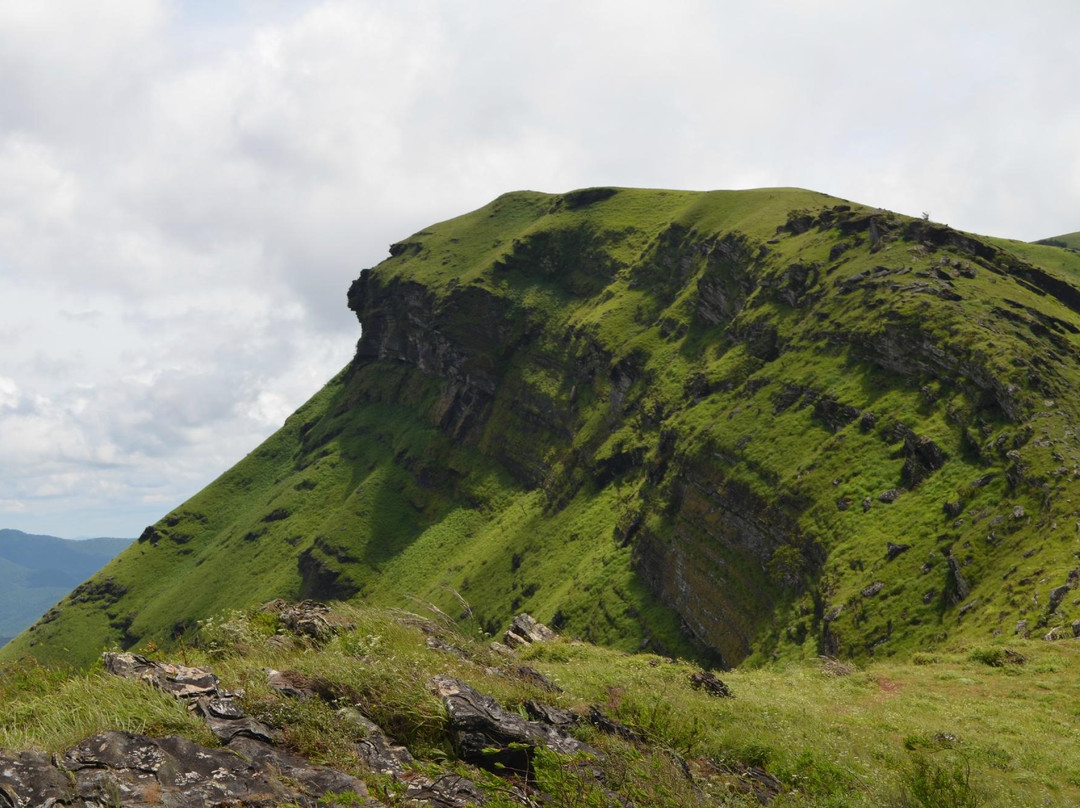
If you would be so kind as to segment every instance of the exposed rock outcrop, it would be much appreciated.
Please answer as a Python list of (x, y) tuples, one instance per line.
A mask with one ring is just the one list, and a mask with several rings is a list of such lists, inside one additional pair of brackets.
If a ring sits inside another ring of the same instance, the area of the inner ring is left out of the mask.
[(463, 760), (485, 768), (519, 774), (527, 778), (531, 776), (531, 759), (534, 751), (539, 745), (568, 756), (580, 753), (596, 754), (595, 750), (556, 727), (546, 723), (526, 720), (518, 714), (505, 709), (490, 697), (480, 693), (462, 681), (446, 675), (439, 675), (428, 683), (432, 691), (442, 699), (451, 729), (455, 733), (457, 752)]
[(104, 732), (83, 741), (58, 758), (27, 751), (15, 757), (0, 756), (0, 804), (15, 807), (61, 805), (90, 808), (106, 805), (133, 806), (167, 806), (171, 808), (202, 808), (206, 806), (273, 806), (286, 804), (315, 808), (327, 794), (353, 794), (357, 805), (376, 806), (383, 804), (370, 798), (364, 782), (328, 767), (315, 766), (298, 757), (251, 738), (236, 738), (227, 748), (211, 749), (176, 736), (157, 739), (129, 732)]

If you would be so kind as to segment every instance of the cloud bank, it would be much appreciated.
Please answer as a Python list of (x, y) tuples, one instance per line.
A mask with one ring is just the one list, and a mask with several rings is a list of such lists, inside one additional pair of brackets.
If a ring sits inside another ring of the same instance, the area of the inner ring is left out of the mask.
[(384, 256), (387, 243), (516, 188), (556, 191), (598, 184), (709, 189), (778, 185), (807, 187), (990, 234), (1032, 239), (1080, 229), (1080, 106), (1070, 85), (1080, 7), (1067, 0), (1039, 4), (805, 1), (748, 3), (551, 2), (542, 4), (401, 2), (218, 3), (106, 0), (57, 2), (0, 4), (0, 434), (0, 525), (63, 535), (135, 535), (249, 451), (349, 360), (359, 329), (343, 301), (350, 280)]

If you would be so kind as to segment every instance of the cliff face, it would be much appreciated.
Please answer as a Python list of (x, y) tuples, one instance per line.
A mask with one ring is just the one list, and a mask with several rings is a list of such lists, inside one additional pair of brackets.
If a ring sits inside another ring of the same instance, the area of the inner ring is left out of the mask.
[[(388, 259), (355, 280), (347, 297), (363, 328), (354, 362), (276, 436), (216, 483), (149, 530), (138, 548), (102, 574), (125, 591), (93, 614), (66, 603), (33, 639), (37, 642), (83, 620), (108, 624), (126, 645), (173, 632), (219, 608), (282, 595), (361, 598), (398, 605), (420, 596), (486, 628), (525, 608), (566, 631), (616, 645), (700, 654), (730, 665), (753, 655), (882, 654), (1026, 626), (1050, 631), (1080, 616), (1066, 593), (1047, 601), (1051, 589), (1076, 585), (1072, 493), (1076, 483), (1080, 320), (1080, 258), (1065, 250), (982, 238), (808, 192), (782, 189), (708, 193), (592, 189), (559, 196), (517, 193), (393, 245)], [(222, 595), (206, 595), (216, 583), (203, 561), (240, 560), (258, 579)]]
[[(767, 227), (705, 229), (696, 216), (665, 222), (651, 232), (601, 229), (599, 212), (561, 229), (515, 237), (506, 253), (463, 287), (423, 268), (447, 247), (438, 230), (399, 246), (386, 267), (364, 273), (349, 295), (365, 331), (357, 352), (359, 362), (400, 361), (442, 381), (435, 419), (453, 436), (473, 441), (514, 475), (519, 485), (544, 489), (547, 510), (557, 510), (584, 486), (621, 488), (614, 540), (631, 547), (634, 570), (655, 596), (678, 613), (686, 634), (727, 662), (743, 659), (770, 633), (773, 642), (816, 636), (825, 650), (872, 651), (898, 634), (912, 640), (952, 629), (945, 560), (965, 550), (956, 567), (979, 579), (1012, 558), (982, 536), (984, 518), (1024, 543), (1054, 527), (1047, 512), (1072, 469), (1071, 411), (1059, 407), (1077, 368), (1066, 358), (1076, 338), (1076, 291), (1072, 266), (1034, 265), (1035, 247), (1017, 251), (931, 223), (822, 199), (816, 208), (791, 209)], [(1043, 466), (1050, 445), (1058, 484), (1023, 470)], [(395, 265), (410, 261), (430, 283), (424, 287)], [(984, 612), (991, 632), (1012, 618)], [(1047, 436), (1028, 447), (1033, 417)], [(887, 558), (889, 542), (917, 552)], [(617, 194), (588, 208), (617, 205)], [(777, 632), (777, 607), (789, 625)], [(908, 603), (879, 606), (895, 595)], [(555, 199), (552, 217), (567, 213)], [(878, 588), (875, 577), (896, 581)]]

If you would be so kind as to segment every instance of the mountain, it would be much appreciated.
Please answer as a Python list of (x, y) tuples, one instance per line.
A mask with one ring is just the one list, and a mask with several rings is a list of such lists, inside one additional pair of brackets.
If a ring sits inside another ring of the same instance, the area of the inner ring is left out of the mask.
[(1048, 246), (1052, 246), (1074, 250), (1080, 250), (1080, 232), (1076, 232), (1039, 240), (1035, 244)]
[(723, 664), (818, 656), (881, 657), (1016, 632), (1071, 636), (1077, 609), (1078, 417), (1080, 413), (1080, 256), (1059, 248), (980, 236), (808, 191), (784, 189), (708, 193), (599, 188), (562, 194), (514, 193), (390, 246), (390, 257), (355, 280), (347, 298), (363, 327), (354, 360), (274, 435), (215, 482), (144, 532), (138, 541), (3, 652), (88, 662), (109, 642), (128, 648), (175, 642), (210, 615), (278, 597), (354, 600), (392, 607), (426, 601), (455, 616), (470, 616), (492, 634), (522, 609), (566, 633), (625, 650), (641, 648)]
[(32, 535), (17, 530), (0, 529), (0, 645), (29, 626), (79, 584), (86, 580), (131, 543), (132, 539), (102, 538), (74, 541), (43, 535)]

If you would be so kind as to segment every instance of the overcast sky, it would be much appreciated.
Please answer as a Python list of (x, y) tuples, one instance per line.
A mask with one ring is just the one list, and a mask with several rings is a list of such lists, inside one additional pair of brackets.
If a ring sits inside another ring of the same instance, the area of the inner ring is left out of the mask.
[(344, 304), (350, 280), (385, 257), (388, 243), (517, 188), (556, 191), (601, 184), (699, 189), (802, 186), (978, 232), (1030, 240), (1080, 229), (1080, 98), (1076, 49), (1078, 2), (792, 0), (788, 2), (462, 1), (272, 2), (268, 0), (0, 0), (0, 526), (58, 535), (136, 535), (251, 450), (350, 359), (360, 328)]

